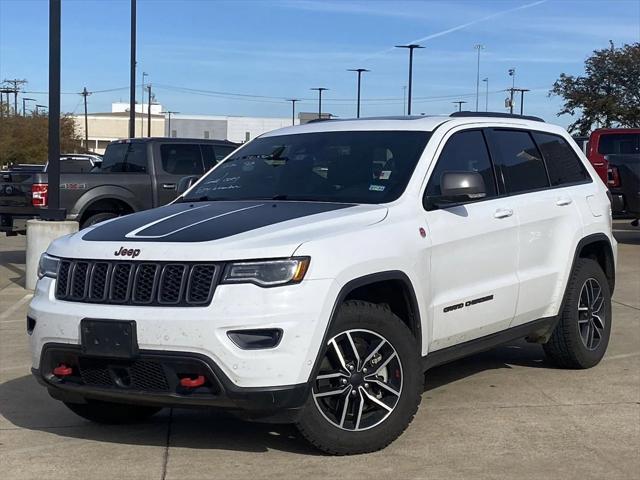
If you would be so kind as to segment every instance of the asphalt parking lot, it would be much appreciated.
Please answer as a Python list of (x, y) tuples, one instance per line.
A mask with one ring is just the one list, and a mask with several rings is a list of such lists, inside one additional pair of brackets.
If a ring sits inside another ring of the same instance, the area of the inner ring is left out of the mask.
[(612, 336), (607, 356), (598, 367), (584, 372), (555, 369), (545, 363), (541, 347), (518, 342), (429, 371), (420, 409), (408, 431), (384, 451), (355, 457), (329, 457), (318, 453), (304, 442), (293, 427), (246, 423), (208, 411), (176, 409), (163, 411), (144, 424), (133, 426), (98, 426), (81, 419), (54, 400), (31, 377), (24, 317), (31, 294), (23, 289), (25, 237), (0, 237), (0, 477), (5, 479), (32, 478), (99, 479), (306, 478), (366, 478), (433, 479), (482, 478), (537, 479), (637, 479), (640, 468), (640, 229), (628, 226), (628, 221), (615, 221), (616, 235), (620, 243)]

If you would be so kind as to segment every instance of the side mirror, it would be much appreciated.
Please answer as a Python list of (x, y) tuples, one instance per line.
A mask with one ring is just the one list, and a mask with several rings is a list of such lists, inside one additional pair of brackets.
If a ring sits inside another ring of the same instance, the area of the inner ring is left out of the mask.
[(187, 176), (181, 178), (178, 182), (176, 189), (177, 193), (177, 197), (183, 194), (200, 178), (197, 176)]
[(427, 197), (428, 204), (438, 207), (448, 206), (452, 204), (464, 203), (486, 197), (486, 189), (483, 178), (479, 173), (472, 171), (467, 172), (446, 172), (442, 174), (440, 183), (441, 195), (434, 197)]

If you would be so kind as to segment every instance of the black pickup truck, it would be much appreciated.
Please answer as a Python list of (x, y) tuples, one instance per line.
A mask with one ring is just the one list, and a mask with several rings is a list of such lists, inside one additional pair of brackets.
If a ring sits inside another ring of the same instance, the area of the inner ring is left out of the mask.
[[(200, 176), (237, 148), (238, 144), (219, 140), (164, 138), (139, 138), (112, 142), (108, 145), (101, 163), (80, 171), (65, 167), (65, 161), (61, 161), (60, 190), (60, 207), (66, 209), (67, 219), (78, 221), (83, 228), (104, 220), (166, 204), (176, 198), (178, 182), (185, 177)], [(2, 172), (0, 183), (0, 232), (12, 235), (26, 232), (26, 219), (38, 217), (42, 209), (48, 206), (48, 180), (46, 171), (16, 171)]]
[(610, 190), (612, 201), (612, 209), (614, 214), (622, 214), (630, 216), (635, 219), (633, 223), (637, 226), (640, 218), (640, 154), (613, 154), (604, 156), (608, 163), (608, 185)]

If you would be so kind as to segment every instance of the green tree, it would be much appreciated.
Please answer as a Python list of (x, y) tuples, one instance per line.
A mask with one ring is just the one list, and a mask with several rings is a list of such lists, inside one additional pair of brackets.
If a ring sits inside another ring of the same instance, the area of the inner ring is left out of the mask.
[[(33, 115), (25, 117), (11, 114), (4, 110), (0, 118), (0, 165), (9, 165), (15, 163), (45, 163), (48, 158), (48, 117), (44, 115)], [(62, 116), (60, 125), (61, 137), (61, 153), (77, 153), (83, 151), (79, 137), (76, 131), (73, 119), (68, 116)]]
[(609, 48), (595, 51), (585, 62), (585, 75), (576, 77), (562, 73), (548, 95), (563, 96), (564, 102), (562, 109), (558, 112), (558, 116), (566, 114), (574, 115), (578, 112), (579, 118), (569, 126), (569, 131), (585, 135), (595, 127), (640, 127), (640, 42), (618, 48), (611, 42)]

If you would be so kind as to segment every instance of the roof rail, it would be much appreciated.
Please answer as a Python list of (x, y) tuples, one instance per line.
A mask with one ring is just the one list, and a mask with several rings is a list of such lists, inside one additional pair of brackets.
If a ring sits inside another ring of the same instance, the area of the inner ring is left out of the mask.
[(534, 116), (522, 115), (499, 112), (481, 112), (463, 111), (451, 113), (449, 117), (491, 117), (521, 119), (534, 121), (545, 122), (542, 118)]

